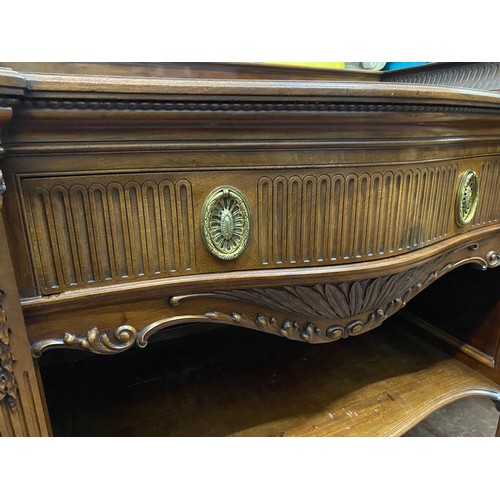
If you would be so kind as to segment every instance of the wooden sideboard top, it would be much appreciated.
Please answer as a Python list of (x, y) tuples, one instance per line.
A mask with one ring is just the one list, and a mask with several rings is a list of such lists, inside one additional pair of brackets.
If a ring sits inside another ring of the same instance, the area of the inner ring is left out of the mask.
[(236, 79), (311, 80), (384, 82), (393, 81), (429, 84), (488, 90), (500, 90), (500, 64), (496, 62), (457, 62), (429, 63), (403, 69), (387, 71), (378, 71), (316, 68), (278, 65), (271, 63), (185, 62), (24, 62), (0, 62), (0, 67), (10, 68), (18, 72), (54, 74), (115, 76), (126, 77), (219, 79)]
[[(12, 93), (19, 95), (20, 91), (31, 97), (53, 96), (56, 103), (58, 97), (102, 97), (101, 93), (112, 99), (119, 96), (128, 99), (138, 94), (144, 97), (165, 96), (175, 95), (179, 101), (189, 96), (234, 96), (319, 97), (374, 101), (389, 101), (395, 104), (415, 101), (421, 104), (474, 105), (481, 106), (498, 105), (498, 96), (488, 88), (478, 89), (473, 86), (456, 85), (451, 88), (447, 82), (437, 80), (407, 82), (404, 78), (405, 72), (387, 72), (388, 78), (370, 76), (372, 72), (360, 72), (344, 70), (329, 73), (330, 79), (316, 79), (313, 72), (310, 77), (292, 80), (272, 78), (272, 66), (253, 65), (262, 69), (259, 75), (250, 79), (232, 78), (230, 73), (222, 73), (223, 77), (202, 78), (194, 76), (172, 77), (168, 71), (153, 75), (130, 70), (135, 66), (116, 63), (104, 65), (79, 63), (80, 72), (64, 72), (64, 63), (53, 64), (35, 63), (18, 63), (11, 66), (23, 68), (22, 72), (0, 65), (0, 95)], [(438, 69), (423, 69), (420, 74), (435, 73)], [(120, 74), (116, 74), (117, 68), (125, 68)], [(96, 67), (102, 70), (92, 72)]]

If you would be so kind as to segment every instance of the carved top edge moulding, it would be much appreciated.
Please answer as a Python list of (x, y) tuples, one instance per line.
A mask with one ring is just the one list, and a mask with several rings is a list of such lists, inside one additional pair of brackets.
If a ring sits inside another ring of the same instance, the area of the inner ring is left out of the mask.
[[(452, 110), (459, 106), (461, 112), (468, 109), (500, 109), (500, 97), (493, 92), (433, 85), (383, 82), (304, 80), (246, 80), (179, 78), (159, 78), (71, 75), (17, 72), (7, 68), (0, 68), (0, 100), (15, 96), (20, 98), (18, 105), (37, 105), (48, 108), (77, 109), (90, 99), (93, 103), (89, 108), (98, 107), (102, 100), (109, 100), (103, 106), (113, 106), (119, 110), (118, 100), (141, 102), (137, 111), (148, 104), (159, 105), (163, 100), (173, 98), (177, 104), (185, 102), (187, 111), (202, 111), (200, 99), (207, 105), (216, 106), (225, 96), (230, 102), (238, 101), (248, 106), (237, 111), (282, 111), (277, 104), (288, 100), (290, 105), (297, 101), (302, 107), (294, 107), (292, 111), (321, 111), (325, 100), (339, 105), (346, 104), (353, 106), (363, 104), (361, 111), (370, 111), (369, 104), (381, 105), (390, 102), (404, 107), (413, 104), (447, 107)], [(216, 111), (235, 111), (226, 103), (222, 103)], [(271, 100), (279, 101), (268, 110), (264, 107)], [(428, 111), (425, 107), (419, 107), (414, 110)], [(382, 106), (373, 111), (386, 109)], [(350, 111), (341, 107), (339, 111)], [(4, 104), (15, 105), (13, 101)]]

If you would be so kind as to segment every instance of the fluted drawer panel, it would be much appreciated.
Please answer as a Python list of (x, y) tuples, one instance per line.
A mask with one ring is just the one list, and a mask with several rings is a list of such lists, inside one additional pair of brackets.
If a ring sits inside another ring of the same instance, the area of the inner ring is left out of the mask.
[(49, 293), (70, 287), (99, 283), (110, 283), (128, 279), (172, 274), (179, 270), (186, 271), (195, 266), (195, 241), (191, 184), (188, 180), (130, 181), (93, 182), (82, 178), (59, 184), (25, 181), (23, 185), (29, 231), (32, 241), (34, 263), (42, 293)]
[(473, 222), (474, 226), (492, 223), (500, 220), (500, 162), (497, 160), (491, 160), (483, 163), (480, 170), (476, 170), (479, 175), (479, 188), (480, 190), (477, 210)]
[(458, 167), (454, 164), (441, 166), (416, 168), (375, 173), (349, 174), (263, 177), (258, 181), (258, 217), (259, 259), (262, 264), (306, 263), (357, 259), (409, 250), (446, 237), (449, 223), (454, 209), (455, 193)]
[[(47, 294), (93, 286), (189, 274), (269, 268), (288, 265), (292, 267), (336, 264), (374, 259), (404, 253), (454, 235), (458, 229), (454, 219), (459, 172), (473, 167), (480, 176), (480, 182), (496, 183), (500, 182), (497, 164), (462, 165), (442, 163), (394, 167), (378, 171), (372, 167), (318, 169), (315, 176), (306, 168), (294, 169), (230, 171), (214, 175), (203, 172), (172, 173), (160, 172), (78, 175), (26, 178), (22, 180), (22, 190), (34, 269), (41, 293)], [(202, 241), (200, 220), (203, 203), (212, 190), (221, 185), (234, 186), (247, 199), (251, 221), (249, 244), (242, 255), (232, 261), (222, 261), (209, 253)], [(488, 196), (483, 197), (478, 208), (479, 221), (489, 221), (498, 211), (498, 197), (488, 190)]]

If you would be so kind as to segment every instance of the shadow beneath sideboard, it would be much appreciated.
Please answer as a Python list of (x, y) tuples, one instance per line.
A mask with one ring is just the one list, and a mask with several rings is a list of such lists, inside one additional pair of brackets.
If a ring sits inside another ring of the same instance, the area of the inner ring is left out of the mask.
[[(227, 326), (182, 336), (149, 345), (146, 349), (134, 348), (120, 355), (102, 357), (68, 350), (50, 351), (41, 358), (40, 365), (54, 436), (225, 436), (269, 423), (293, 419), (300, 420), (328, 410), (335, 401), (379, 381), (421, 371), (449, 357), (445, 353), (421, 339), (396, 318), (391, 318), (374, 331), (329, 344), (315, 345), (292, 341), (260, 332)], [(391, 404), (399, 397), (385, 392), (381, 397)]]

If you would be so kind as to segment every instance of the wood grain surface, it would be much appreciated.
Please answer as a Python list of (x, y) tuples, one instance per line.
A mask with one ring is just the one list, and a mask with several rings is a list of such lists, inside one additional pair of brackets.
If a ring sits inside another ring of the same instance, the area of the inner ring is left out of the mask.
[[(440, 345), (462, 362), (467, 364), (500, 384), (500, 268), (484, 273), (465, 267), (439, 280), (423, 294), (418, 297), (408, 305), (408, 310), (403, 311), (404, 316), (420, 330), (429, 333), (438, 340)], [(467, 292), (467, 288), (480, 291), (476, 293)]]
[(307, 345), (231, 327), (158, 342), (150, 351), (129, 351), (111, 360), (69, 355), (66, 351), (50, 352), (42, 360), (42, 371), (56, 435), (95, 436), (378, 436), (401, 435), (438, 408), (466, 396), (500, 397), (498, 386), (422, 340), (419, 335), (409, 333), (404, 323), (389, 321), (377, 331), (340, 343), (323, 346)]
[[(3, 252), (13, 258), (2, 260), (16, 301), (18, 323), (9, 339), (18, 368), (25, 365), (31, 387), (37, 387), (29, 347), (35, 357), (53, 348), (72, 348), (101, 354), (128, 353), (136, 343), (143, 347), (164, 327), (196, 322), (237, 325), (307, 343), (327, 343), (375, 329), (433, 282), (467, 263), (486, 269), (500, 266), (500, 97), (495, 91), (496, 66), (481, 63), (427, 68), (432, 84), (391, 82), (374, 73), (310, 71), (238, 64), (166, 65), (137, 64), (21, 63), (0, 70), (0, 117), (3, 184)], [(241, 194), (249, 220), (244, 250), (231, 260), (220, 259), (207, 244), (211, 232), (232, 236), (237, 203), (219, 219), (203, 217), (208, 197), (221, 187)], [(25, 424), (47, 433), (42, 397), (34, 390), (34, 409)], [(468, 212), (477, 202), (477, 211), (468, 223), (457, 221), (457, 211)], [(447, 401), (456, 396), (436, 395), (427, 387), (428, 401)], [(474, 190), (461, 181), (473, 177)], [(447, 394), (462, 394), (449, 385)], [(415, 70), (397, 75), (415, 75)]]

